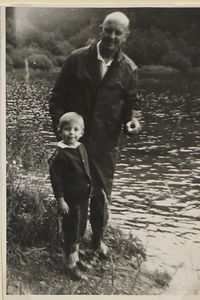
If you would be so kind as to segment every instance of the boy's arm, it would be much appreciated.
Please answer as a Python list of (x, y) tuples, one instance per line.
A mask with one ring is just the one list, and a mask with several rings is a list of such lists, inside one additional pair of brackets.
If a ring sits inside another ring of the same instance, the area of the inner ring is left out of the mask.
[(58, 150), (55, 154), (54, 152), (52, 159), (50, 159), (50, 164), (49, 168), (50, 174), (50, 178), (54, 194), (56, 199), (61, 198), (59, 197), (64, 197), (63, 183), (62, 179), (63, 179), (64, 172), (63, 171), (63, 166), (61, 154)]
[(69, 212), (69, 207), (67, 203), (64, 199), (64, 197), (59, 197), (56, 199), (58, 203), (58, 210), (61, 215), (66, 214), (70, 213)]
[(50, 162), (50, 176), (51, 182), (55, 197), (57, 201), (58, 205), (58, 210), (61, 215), (69, 212), (69, 208), (68, 205), (64, 199), (63, 182), (63, 164), (62, 155), (61, 155), (58, 150), (53, 156)]

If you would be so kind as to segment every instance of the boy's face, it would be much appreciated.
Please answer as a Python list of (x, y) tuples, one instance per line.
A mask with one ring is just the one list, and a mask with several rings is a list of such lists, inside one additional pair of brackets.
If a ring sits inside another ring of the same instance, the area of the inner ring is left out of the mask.
[(66, 144), (70, 146), (72, 146), (76, 144), (76, 143), (80, 138), (83, 134), (83, 129), (81, 125), (76, 121), (69, 121), (61, 130), (61, 135), (64, 142)]

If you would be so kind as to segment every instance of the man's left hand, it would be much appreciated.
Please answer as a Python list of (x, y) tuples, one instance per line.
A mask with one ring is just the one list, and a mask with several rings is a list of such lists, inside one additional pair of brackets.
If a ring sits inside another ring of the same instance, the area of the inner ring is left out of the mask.
[(139, 133), (141, 131), (141, 127), (140, 123), (137, 118), (133, 118), (131, 121), (127, 122), (125, 126), (126, 126), (126, 132), (129, 134)]

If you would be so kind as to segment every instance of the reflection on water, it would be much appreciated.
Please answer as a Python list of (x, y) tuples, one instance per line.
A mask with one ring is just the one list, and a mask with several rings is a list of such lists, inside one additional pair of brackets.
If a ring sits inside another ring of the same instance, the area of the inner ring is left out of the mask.
[[(113, 189), (112, 221), (126, 232), (140, 237), (147, 246), (150, 267), (158, 268), (163, 267), (173, 274), (175, 279), (172, 283), (173, 291), (188, 290), (197, 280), (199, 283), (200, 275), (195, 271), (200, 271), (200, 200), (199, 195), (200, 187), (200, 89), (196, 82), (175, 80), (167, 82), (160, 77), (152, 81), (142, 80), (143, 118), (143, 131), (139, 136), (132, 138), (123, 138), (122, 143), (121, 156), (117, 166)], [(179, 267), (182, 271), (178, 272)]]

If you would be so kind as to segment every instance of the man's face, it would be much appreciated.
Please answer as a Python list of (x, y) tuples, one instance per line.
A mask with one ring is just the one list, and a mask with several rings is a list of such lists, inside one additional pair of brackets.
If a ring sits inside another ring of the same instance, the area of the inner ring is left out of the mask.
[(100, 34), (101, 38), (101, 45), (105, 50), (113, 52), (117, 50), (126, 39), (127, 38), (128, 32), (127, 26), (118, 20), (113, 20), (108, 20), (102, 25), (102, 29)]

